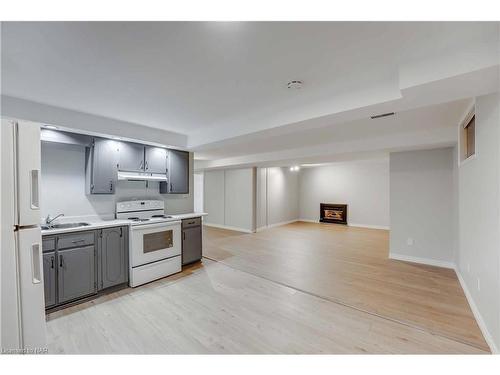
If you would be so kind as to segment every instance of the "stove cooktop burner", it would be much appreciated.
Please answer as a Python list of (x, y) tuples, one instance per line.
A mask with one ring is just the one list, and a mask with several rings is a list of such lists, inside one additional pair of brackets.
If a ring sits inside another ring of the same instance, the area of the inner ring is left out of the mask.
[(149, 221), (149, 219), (141, 219), (137, 217), (131, 217), (127, 219), (135, 222), (142, 222)]
[(152, 218), (172, 218), (172, 216), (165, 215), (161, 215), (159, 214), (157, 215), (153, 215)]

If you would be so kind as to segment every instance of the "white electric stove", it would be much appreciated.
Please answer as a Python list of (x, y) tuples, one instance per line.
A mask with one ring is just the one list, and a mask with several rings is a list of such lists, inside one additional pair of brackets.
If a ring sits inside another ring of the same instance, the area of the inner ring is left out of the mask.
[(181, 221), (164, 214), (164, 200), (135, 200), (116, 203), (116, 219), (131, 220), (131, 229), (129, 239), (129, 248), (130, 286), (135, 287), (149, 282), (181, 271), (181, 253), (182, 249), (181, 228)]

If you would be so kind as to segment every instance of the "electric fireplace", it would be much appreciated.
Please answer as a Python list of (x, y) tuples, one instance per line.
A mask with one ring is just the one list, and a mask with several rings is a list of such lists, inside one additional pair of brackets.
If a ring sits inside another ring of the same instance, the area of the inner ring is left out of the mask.
[(320, 222), (333, 223), (342, 224), (347, 225), (347, 204), (340, 204), (320, 203)]

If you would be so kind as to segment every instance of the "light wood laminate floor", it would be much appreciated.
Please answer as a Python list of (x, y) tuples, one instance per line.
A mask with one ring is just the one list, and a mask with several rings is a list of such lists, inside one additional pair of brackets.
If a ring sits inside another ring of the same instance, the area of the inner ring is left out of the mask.
[(223, 265), (209, 260), (203, 260), (203, 266), (174, 280), (165, 279), (134, 289), (126, 289), (84, 304), (50, 314), (48, 321), (49, 353), (105, 354), (110, 353), (146, 353), (150, 354), (173, 353), (224, 353), (228, 354), (305, 353), (483, 353), (479, 349), (436, 335), (355, 310)]
[(361, 353), (486, 353), (487, 349), (453, 271), (432, 267), (419, 266), (387, 259), (387, 231), (361, 229), (317, 224), (297, 223), (252, 234), (247, 234), (210, 228), (204, 228), (204, 255), (215, 260), (204, 259), (203, 263), (188, 268), (181, 273), (134, 289), (130, 288), (48, 315), (47, 326), (50, 353)]
[(229, 266), (329, 300), (450, 338), (485, 350), (489, 349), (475, 320), (454, 270), (388, 259), (389, 231), (316, 223), (298, 222), (252, 234), (245, 234), (237, 232), (205, 227), (204, 255)]

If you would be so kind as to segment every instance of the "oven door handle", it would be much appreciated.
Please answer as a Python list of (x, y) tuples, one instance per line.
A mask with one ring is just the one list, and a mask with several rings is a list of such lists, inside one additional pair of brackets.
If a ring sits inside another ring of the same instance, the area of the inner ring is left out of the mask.
[(131, 228), (134, 231), (140, 230), (144, 230), (156, 228), (165, 228), (179, 224), (181, 224), (181, 223), (180, 219), (179, 221), (171, 221), (159, 223), (150, 224), (136, 225), (132, 225)]

